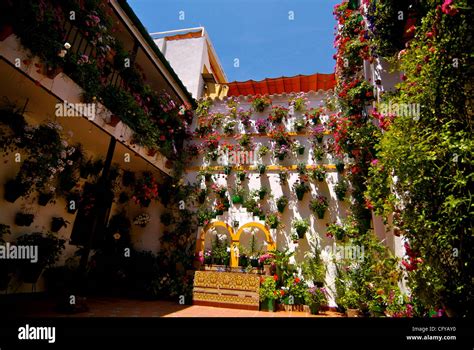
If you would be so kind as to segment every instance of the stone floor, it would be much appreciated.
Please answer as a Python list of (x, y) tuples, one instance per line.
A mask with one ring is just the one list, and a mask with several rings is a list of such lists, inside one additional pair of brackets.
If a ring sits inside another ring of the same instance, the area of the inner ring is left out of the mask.
[(75, 314), (65, 314), (54, 311), (55, 307), (55, 301), (49, 299), (24, 301), (10, 308), (7, 313), (11, 316), (20, 317), (132, 317), (342, 317), (342, 314), (331, 311), (327, 311), (319, 315), (312, 315), (302, 312), (287, 312), (283, 311), (273, 312), (254, 311), (203, 306), (191, 305), (179, 305), (174, 302), (166, 301), (149, 301), (114, 298), (94, 297), (87, 300), (89, 311)]

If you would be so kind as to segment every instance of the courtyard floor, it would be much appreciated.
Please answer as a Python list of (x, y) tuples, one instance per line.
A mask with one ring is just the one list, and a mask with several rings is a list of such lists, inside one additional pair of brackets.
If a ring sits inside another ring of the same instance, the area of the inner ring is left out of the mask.
[(22, 301), (21, 303), (10, 304), (6, 307), (7, 316), (32, 318), (39, 317), (342, 317), (343, 315), (337, 312), (331, 311), (326, 311), (318, 315), (311, 315), (304, 312), (287, 312), (283, 311), (273, 312), (267, 312), (192, 305), (179, 305), (174, 302), (166, 301), (149, 301), (115, 298), (97, 297), (87, 298), (87, 304), (90, 311), (72, 314), (68, 314), (60, 313), (55, 311), (55, 301), (51, 299)]

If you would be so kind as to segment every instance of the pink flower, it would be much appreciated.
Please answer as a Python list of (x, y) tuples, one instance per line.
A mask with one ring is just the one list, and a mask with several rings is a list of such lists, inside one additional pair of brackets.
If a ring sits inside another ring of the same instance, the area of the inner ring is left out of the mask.
[(445, 0), (442, 6), (441, 7), (442, 12), (445, 14), (452, 16), (456, 15), (459, 11), (457, 8), (451, 6), (453, 2), (453, 0)]
[(371, 161), (371, 165), (373, 166), (376, 166), (378, 163), (378, 159), (374, 159)]

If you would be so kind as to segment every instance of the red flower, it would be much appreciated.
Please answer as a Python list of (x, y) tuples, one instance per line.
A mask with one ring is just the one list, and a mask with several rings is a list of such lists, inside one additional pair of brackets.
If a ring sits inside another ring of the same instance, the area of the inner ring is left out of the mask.
[(275, 274), (273, 277), (273, 278), (276, 282), (278, 280), (278, 276)]
[(294, 281), (295, 283), (296, 284), (300, 282), (300, 280), (297, 276)]

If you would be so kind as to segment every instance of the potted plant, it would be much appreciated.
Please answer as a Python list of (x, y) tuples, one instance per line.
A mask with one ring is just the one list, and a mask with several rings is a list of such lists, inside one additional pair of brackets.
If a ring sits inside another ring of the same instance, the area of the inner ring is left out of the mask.
[(31, 224), (34, 220), (34, 215), (32, 214), (21, 213), (17, 213), (15, 217), (15, 224), (18, 226), (25, 226), (27, 227), (31, 225)]
[(66, 228), (69, 223), (68, 221), (64, 220), (64, 218), (60, 217), (54, 217), (52, 218), (51, 227), (51, 231), (55, 233), (57, 233), (62, 227)]
[(273, 253), (269, 252), (269, 253), (262, 254), (259, 258), (258, 263), (259, 261), (259, 265), (264, 267), (264, 272), (266, 276), (270, 276), (271, 274), (271, 265), (273, 264), (275, 256)]
[(304, 181), (297, 180), (294, 184), (293, 187), (297, 196), (297, 198), (299, 201), (303, 200), (304, 196), (304, 194), (310, 190), (309, 185)]
[(345, 166), (343, 161), (341, 160), (337, 160), (335, 164), (335, 165), (337, 172), (341, 174), (344, 170), (344, 166)]
[(243, 253), (239, 254), (239, 266), (243, 267), (247, 267), (249, 264), (249, 259), (246, 253)]
[(260, 302), (260, 306), (261, 310), (266, 311), (272, 312), (276, 311), (276, 301), (278, 297), (278, 294), (276, 289), (276, 285), (278, 278), (276, 275), (269, 277), (262, 277), (261, 280), (259, 292)]
[(291, 235), (292, 242), (295, 244), (298, 244), (299, 242), (299, 238), (298, 234), (295, 233)]
[(241, 181), (245, 181), (247, 174), (248, 173), (244, 170), (240, 170), (242, 171), (237, 171), (237, 178)]
[(261, 175), (265, 173), (266, 169), (266, 165), (264, 164), (260, 164), (256, 167), (258, 168), (259, 174), (261, 174)]
[(329, 206), (328, 198), (322, 195), (318, 195), (318, 196), (310, 201), (309, 208), (317, 215), (319, 219), (323, 219), (326, 211)]
[(225, 165), (224, 168), (224, 174), (226, 175), (230, 175), (232, 171), (232, 166), (228, 165)]
[(269, 150), (270, 149), (266, 146), (264, 145), (259, 148), (258, 152), (257, 152), (259, 157), (262, 158), (267, 154), (268, 154)]
[(277, 208), (280, 213), (283, 213), (288, 203), (288, 198), (286, 196), (282, 195), (282, 196), (278, 198), (276, 202)]
[(342, 306), (346, 311), (347, 318), (348, 317), (358, 317), (360, 312), (359, 310), (360, 300), (360, 295), (354, 290), (350, 289), (345, 291), (343, 296), (340, 298)]
[(303, 155), (305, 150), (305, 146), (304, 146), (298, 141), (294, 141), (291, 146), (293, 152), (297, 154), (298, 155)]
[(5, 190), (4, 195), (4, 199), (9, 202), (13, 203), (20, 197), (24, 195), (28, 192), (28, 188), (27, 185), (23, 184), (19, 179), (12, 179), (7, 182), (4, 186)]
[(21, 267), (21, 272), (22, 280), (26, 283), (36, 283), (44, 268), (51, 266), (58, 260), (65, 246), (65, 240), (59, 238), (52, 234), (43, 234), (39, 232), (34, 232), (36, 233), (27, 234), (20, 236), (17, 240), (17, 246), (33, 246), (38, 247), (38, 259), (36, 263), (34, 263), (27, 261), (22, 262)]
[(326, 171), (323, 165), (318, 165), (312, 169), (310, 175), (313, 180), (318, 180), (316, 181), (323, 182), (325, 179), (326, 175)]
[(287, 183), (287, 180), (289, 176), (288, 171), (282, 171), (277, 175), (279, 175), (279, 179), (280, 185), (283, 185)]
[(330, 223), (332, 224), (327, 224), (326, 236), (330, 237), (334, 237), (337, 241), (344, 241), (346, 236), (346, 232), (343, 226), (337, 223)]
[(262, 112), (263, 112), (266, 107), (270, 106), (272, 102), (267, 96), (263, 96), (257, 95), (251, 101), (252, 106), (254, 110), (261, 113)]
[(263, 200), (267, 194), (269, 190), (268, 189), (267, 187), (263, 186), (258, 190), (258, 195), (260, 200)]
[(313, 144), (313, 159), (318, 160), (316, 161), (320, 161), (323, 159), (324, 155), (324, 148), (319, 144)]
[(277, 229), (280, 223), (280, 221), (278, 215), (275, 213), (271, 213), (267, 215), (266, 220), (266, 224), (272, 229)]
[(293, 106), (294, 111), (301, 112), (307, 111), (306, 110), (309, 103), (308, 99), (305, 95), (305, 93), (299, 93), (294, 97), (290, 99), (289, 100), (289, 106)]
[(327, 305), (327, 293), (325, 289), (323, 288), (316, 287), (312, 287), (308, 289), (305, 300), (310, 309), (310, 313), (315, 315), (319, 313), (319, 311), (323, 305)]
[(214, 184), (211, 185), (212, 189), (219, 197), (223, 199), (226, 197), (227, 189), (225, 186), (214, 183)]
[(289, 112), (287, 108), (280, 106), (273, 106), (270, 114), (268, 118), (268, 120), (274, 124), (279, 124), (283, 122), (283, 120), (287, 118)]
[(323, 140), (325, 130), (323, 126), (324, 125), (318, 124), (311, 130), (311, 134), (317, 142), (317, 143), (321, 144)]
[(241, 186), (237, 186), (234, 190), (232, 194), (231, 199), (233, 204), (242, 204), (244, 199), (244, 190)]
[(286, 144), (282, 144), (284, 145), (275, 145), (274, 150), (274, 155), (279, 161), (283, 161), (289, 152), (290, 150), (289, 146)]
[(294, 125), (293, 125), (296, 132), (300, 132), (304, 130), (306, 127), (306, 121), (302, 119), (297, 119), (299, 120), (295, 120)]
[(346, 180), (344, 179), (340, 179), (334, 188), (334, 190), (336, 194), (336, 196), (339, 201), (343, 201), (345, 197), (346, 193), (348, 189), (348, 185)]
[(299, 238), (300, 239), (304, 238), (305, 234), (308, 230), (310, 226), (308, 220), (304, 219), (295, 219), (292, 221), (292, 225), (296, 232)]
[(255, 122), (255, 126), (258, 132), (258, 133), (262, 134), (266, 133), (268, 126), (268, 121), (265, 119), (259, 119)]
[(307, 163), (301, 162), (297, 164), (297, 171), (299, 175), (305, 175), (306, 173), (306, 164)]
[(321, 123), (320, 114), (321, 116), (321, 108), (314, 108), (305, 114), (306, 118), (310, 121), (315, 125)]

